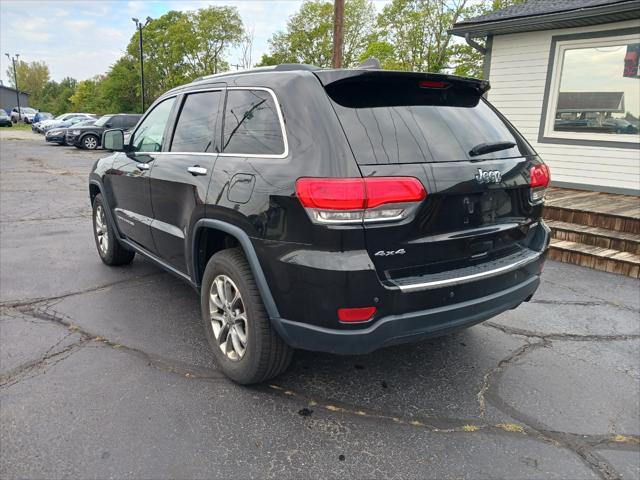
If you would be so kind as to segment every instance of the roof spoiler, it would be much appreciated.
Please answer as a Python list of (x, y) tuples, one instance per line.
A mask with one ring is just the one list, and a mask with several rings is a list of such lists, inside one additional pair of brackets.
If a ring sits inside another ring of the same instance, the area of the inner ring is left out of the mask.
[(338, 82), (350, 82), (360, 80), (364, 81), (371, 79), (381, 80), (386, 79), (412, 78), (416, 80), (444, 81), (459, 87), (470, 89), (479, 95), (482, 95), (490, 89), (490, 83), (487, 81), (473, 78), (442, 74), (381, 70), (369, 68), (364, 68), (361, 66), (355, 69), (317, 70), (313, 72), (320, 81), (325, 87)]

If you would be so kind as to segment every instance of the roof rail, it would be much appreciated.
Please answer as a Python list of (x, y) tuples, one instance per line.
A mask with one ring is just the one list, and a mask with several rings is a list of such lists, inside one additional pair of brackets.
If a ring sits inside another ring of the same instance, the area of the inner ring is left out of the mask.
[(299, 70), (309, 71), (320, 70), (320, 67), (314, 66), (315, 65), (291, 63), (292, 64), (281, 64), (273, 66), (257, 67), (250, 69), (222, 72), (217, 74), (202, 76), (192, 81), (195, 82), (240, 74), (247, 74), (268, 71), (301, 71)]

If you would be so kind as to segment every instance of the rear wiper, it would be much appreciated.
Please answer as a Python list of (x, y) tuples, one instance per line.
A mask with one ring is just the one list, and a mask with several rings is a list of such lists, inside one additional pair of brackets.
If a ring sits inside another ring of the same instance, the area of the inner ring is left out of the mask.
[(475, 146), (469, 151), (469, 155), (473, 157), (497, 151), (513, 148), (516, 144), (512, 142), (506, 141), (497, 141), (499, 142), (482, 143)]

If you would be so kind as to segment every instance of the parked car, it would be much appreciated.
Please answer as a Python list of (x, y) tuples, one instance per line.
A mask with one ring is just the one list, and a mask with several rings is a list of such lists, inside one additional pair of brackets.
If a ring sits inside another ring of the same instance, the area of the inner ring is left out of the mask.
[(66, 139), (66, 144), (76, 146), (77, 148), (90, 149), (95, 149), (101, 146), (103, 132), (107, 129), (112, 128), (119, 128), (126, 132), (136, 125), (141, 116), (140, 114), (111, 114), (103, 116), (90, 126), (77, 127), (67, 130)]
[(32, 122), (34, 118), (38, 111), (29, 107), (21, 107), (18, 111), (18, 107), (14, 107), (11, 112), (10, 116), (13, 123), (16, 123), (21, 120), (24, 123), (28, 124)]
[(99, 256), (106, 265), (130, 264), (136, 253), (160, 265), (200, 291), (204, 331), (221, 370), (236, 382), (248, 384), (266, 380), (286, 370), (294, 348), (345, 354), (364, 354), (388, 345), (411, 342), (469, 327), (529, 300), (538, 288), (550, 232), (541, 216), (550, 171), (520, 133), (483, 98), (489, 82), (447, 75), (359, 69), (323, 70), (308, 66), (284, 65), (265, 70), (213, 75), (167, 92), (152, 105), (125, 143), (122, 130), (106, 130), (103, 147), (115, 152), (95, 162), (89, 180), (95, 242)]
[(627, 120), (618, 118), (608, 118), (602, 124), (613, 132), (619, 134), (635, 134), (639, 133), (639, 129)]
[(32, 130), (34, 130), (34, 125), (37, 123), (53, 118), (52, 114), (48, 112), (44, 112), (38, 111), (35, 115), (32, 122)]
[(56, 128), (60, 127), (65, 128), (70, 125), (63, 125), (71, 119), (76, 118), (81, 118), (83, 120), (96, 120), (96, 116), (92, 114), (84, 113), (69, 113), (58, 116), (54, 119), (47, 120), (40, 123), (39, 128), (43, 133), (46, 132), (52, 128)]
[(1, 109), (0, 110), (0, 126), (5, 126), (12, 127), (12, 123), (11, 119), (9, 115), (5, 110)]
[(96, 122), (95, 118), (88, 120), (83, 117), (74, 117), (57, 126), (48, 130), (45, 135), (45, 141), (53, 143), (57, 143), (60, 145), (66, 145), (66, 135), (69, 128), (75, 128), (75, 126), (89, 126)]

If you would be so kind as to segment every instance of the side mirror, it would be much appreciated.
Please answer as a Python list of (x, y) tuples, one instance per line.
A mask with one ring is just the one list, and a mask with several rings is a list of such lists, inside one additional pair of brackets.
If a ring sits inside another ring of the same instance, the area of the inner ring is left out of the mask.
[(106, 123), (105, 126), (106, 128), (110, 128), (112, 127), (112, 123)]
[(126, 151), (124, 140), (124, 135), (122, 130), (118, 129), (114, 129), (110, 130), (106, 130), (103, 134), (102, 143), (104, 149), (112, 151), (121, 152)]

